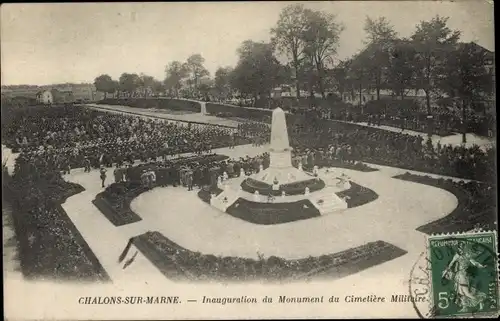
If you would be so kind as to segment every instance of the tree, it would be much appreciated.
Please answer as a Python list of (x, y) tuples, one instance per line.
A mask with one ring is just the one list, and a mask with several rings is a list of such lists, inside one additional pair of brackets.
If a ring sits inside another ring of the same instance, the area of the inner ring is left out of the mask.
[(157, 95), (164, 92), (165, 88), (163, 83), (160, 81), (155, 79), (152, 85), (152, 90), (155, 95)]
[(310, 104), (312, 105), (313, 100), (315, 91), (318, 89), (318, 80), (317, 71), (315, 67), (314, 58), (314, 56), (310, 54), (306, 54), (303, 60), (301, 65), (301, 69), (303, 70), (302, 74), (306, 75), (305, 77), (307, 84), (307, 89), (309, 92), (309, 98), (311, 99)]
[(431, 115), (431, 104), (430, 99), (431, 95), (437, 88), (435, 85), (439, 80), (443, 67), (446, 63), (446, 56), (456, 45), (460, 37), (460, 31), (449, 29), (446, 25), (448, 18), (437, 16), (429, 21), (422, 21), (417, 25), (415, 33), (411, 37), (417, 53), (415, 61), (416, 65), (416, 79), (417, 89), (422, 89), (426, 94), (427, 113)]
[(239, 56), (239, 60), (237, 65), (231, 75), (231, 86), (239, 91), (243, 96), (251, 96), (257, 99), (258, 97), (269, 96), (271, 91), (276, 85), (280, 83), (279, 74), (280, 65), (273, 53), (274, 51), (273, 45), (269, 43), (258, 43), (246, 39), (237, 51)]
[(179, 97), (179, 91), (182, 86), (182, 80), (188, 77), (188, 70), (187, 65), (182, 63), (178, 61), (174, 61), (167, 65), (165, 69), (166, 77), (164, 82), (166, 89), (173, 93), (175, 97)]
[(114, 93), (116, 90), (115, 84), (111, 77), (112, 76), (107, 75), (106, 73), (95, 78), (94, 83), (96, 90), (104, 93), (104, 98), (107, 98), (107, 93)]
[(367, 34), (367, 38), (364, 42), (368, 45), (365, 50), (365, 56), (367, 60), (366, 70), (373, 86), (376, 90), (377, 100), (380, 100), (380, 91), (384, 85), (384, 70), (389, 69), (389, 51), (397, 37), (397, 35), (392, 25), (387, 21), (385, 17), (380, 17), (377, 19), (366, 17), (364, 29)]
[(113, 93), (117, 95), (115, 96), (118, 97), (118, 93), (120, 89), (120, 85), (118, 80), (113, 80), (112, 83)]
[(361, 110), (361, 113), (363, 113), (362, 102), (362, 91), (364, 87), (366, 88), (369, 82), (369, 78), (368, 65), (370, 57), (368, 56), (366, 51), (363, 50), (352, 58), (348, 77), (352, 80), (353, 95), (354, 97), (354, 89), (356, 89), (359, 95), (358, 100), (359, 98), (358, 106)]
[(153, 87), (155, 83), (155, 81), (154, 77), (146, 75), (142, 73), (141, 73), (140, 77), (141, 81), (140, 80), (141, 86), (142, 88), (143, 86), (143, 93), (145, 98), (147, 98), (148, 93), (153, 92)]
[(220, 67), (216, 70), (215, 75), (214, 84), (216, 92), (221, 97), (227, 97), (230, 91), (230, 77), (233, 70), (231, 67)]
[(271, 29), (272, 40), (279, 52), (287, 55), (291, 59), (291, 63), (295, 71), (295, 82), (297, 99), (300, 99), (300, 65), (303, 58), (304, 50), (304, 33), (307, 27), (304, 12), (305, 10), (302, 4), (293, 4), (284, 8), (280, 14), (280, 16), (276, 26)]
[(414, 61), (416, 53), (414, 46), (408, 39), (393, 41), (393, 45), (390, 50), (389, 61), (389, 65), (387, 71), (387, 84), (395, 96), (399, 96), (403, 100), (407, 94), (409, 89), (415, 88), (415, 76), (416, 74)]
[(210, 76), (208, 71), (203, 65), (205, 61), (205, 59), (199, 54), (195, 54), (190, 56), (187, 60), (186, 65), (187, 69), (191, 75), (192, 79), (192, 84), (194, 85), (194, 89), (196, 92), (199, 83), (199, 79), (206, 76)]
[(127, 93), (129, 97), (133, 95), (133, 94), (141, 85), (141, 78), (136, 74), (123, 73), (120, 77), (119, 80), (119, 87), (120, 91)]
[(211, 92), (212, 87), (207, 83), (202, 83), (198, 85), (199, 92), (204, 98), (208, 97), (210, 92)]
[(390, 23), (385, 17), (380, 17), (376, 19), (373, 19), (369, 17), (366, 17), (364, 28), (364, 30), (367, 34), (367, 38), (365, 42), (368, 43), (373, 43), (384, 42), (388, 40), (392, 40), (397, 38), (397, 34), (394, 30), (394, 27)]
[(333, 62), (333, 57), (336, 53), (340, 34), (343, 31), (344, 27), (335, 21), (336, 16), (319, 11), (314, 11), (306, 9), (304, 12), (306, 27), (302, 37), (305, 45), (304, 53), (312, 62), (316, 70), (316, 75), (319, 89), (324, 99), (325, 97), (325, 93), (323, 83), (325, 65)]
[(472, 108), (472, 103), (482, 101), (487, 96), (491, 95), (493, 90), (493, 80), (491, 74), (489, 74), (485, 67), (489, 52), (474, 43), (461, 43), (452, 51), (448, 53), (446, 63), (444, 69), (446, 77), (440, 79), (439, 86), (442, 90), (455, 100), (455, 104), (461, 107), (463, 128), (462, 135), (462, 142), (466, 143), (467, 121), (467, 111)]

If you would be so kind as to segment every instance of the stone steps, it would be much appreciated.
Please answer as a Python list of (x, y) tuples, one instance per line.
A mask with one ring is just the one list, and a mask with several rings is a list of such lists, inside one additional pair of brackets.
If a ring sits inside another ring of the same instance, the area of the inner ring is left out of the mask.
[[(315, 193), (315, 195), (311, 195), (309, 199), (314, 206), (320, 211), (321, 215), (323, 215), (331, 212), (336, 211), (347, 209), (347, 203), (342, 199), (336, 195), (334, 189), (329, 188), (319, 193)], [(320, 205), (318, 202), (319, 200), (324, 200)]]
[[(239, 197), (238, 193), (237, 192), (233, 190), (228, 188), (222, 192), (213, 199), (210, 202), (211, 205), (220, 210), (223, 212), (226, 212), (227, 208), (233, 204)], [(226, 197), (227, 201), (225, 202), (224, 200)]]

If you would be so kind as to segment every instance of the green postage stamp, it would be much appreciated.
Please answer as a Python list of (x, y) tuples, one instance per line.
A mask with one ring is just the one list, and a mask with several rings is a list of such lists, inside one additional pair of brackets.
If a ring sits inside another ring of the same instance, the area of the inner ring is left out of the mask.
[(497, 236), (495, 232), (475, 232), (471, 233), (431, 236), (428, 240), (428, 255), (431, 272), (432, 297), (432, 303), (435, 317), (494, 315), (499, 311), (498, 305), (499, 291), (498, 283)]

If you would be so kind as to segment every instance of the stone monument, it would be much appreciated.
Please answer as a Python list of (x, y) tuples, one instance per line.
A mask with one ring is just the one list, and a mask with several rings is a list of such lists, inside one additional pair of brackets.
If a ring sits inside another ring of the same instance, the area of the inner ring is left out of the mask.
[(271, 138), (269, 151), (270, 157), (270, 166), (264, 170), (255, 175), (254, 179), (272, 186), (275, 179), (281, 182), (294, 183), (314, 179), (306, 173), (292, 166), (291, 157), (291, 153), (292, 149), (289, 144), (285, 113), (281, 108), (277, 108), (272, 112)]

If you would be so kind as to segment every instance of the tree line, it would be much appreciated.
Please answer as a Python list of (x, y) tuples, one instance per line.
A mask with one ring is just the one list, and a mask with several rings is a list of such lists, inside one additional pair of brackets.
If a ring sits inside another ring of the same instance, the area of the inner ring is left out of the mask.
[(460, 31), (450, 29), (447, 25), (448, 18), (437, 16), (428, 21), (423, 21), (418, 24), (413, 34), (409, 38), (399, 37), (390, 23), (384, 18), (372, 19), (367, 17), (365, 25), (365, 30), (367, 34), (366, 48), (351, 58), (341, 62), (336, 71), (338, 90), (341, 94), (348, 90), (356, 90), (361, 94), (362, 89), (373, 89), (376, 94), (376, 99), (380, 100), (380, 90), (389, 90), (394, 97), (398, 97), (402, 100), (412, 91), (422, 90), (425, 95), (425, 102), (427, 113), (431, 115), (431, 102), (447, 97), (449, 103), (458, 107), (469, 108), (473, 102), (481, 101), (492, 94), (493, 88), (493, 78), (490, 70), (485, 67), (491, 65), (492, 53), (472, 42), (468, 43), (460, 43)]
[(186, 84), (194, 92), (205, 89), (211, 86), (207, 83), (201, 83), (200, 80), (209, 76), (209, 71), (203, 66), (205, 59), (199, 54), (193, 54), (183, 63), (178, 61), (174, 61), (168, 64), (165, 68), (166, 77), (162, 82), (149, 75), (132, 73), (122, 73), (118, 80), (113, 80), (111, 76), (104, 74), (95, 78), (94, 83), (97, 90), (106, 94), (117, 95), (124, 97), (147, 97), (153, 95), (157, 95), (163, 93), (167, 90), (174, 96), (179, 96), (179, 92)]
[(159, 81), (150, 76), (124, 73), (116, 82), (108, 75), (101, 75), (94, 80), (97, 89), (106, 93), (120, 92), (129, 95), (141, 88), (148, 88), (143, 95), (166, 92), (171, 96), (214, 96), (224, 100), (235, 95), (245, 98), (265, 98), (270, 96), (273, 88), (285, 85), (293, 87), (297, 100), (304, 94), (311, 97), (319, 93), (324, 99), (329, 92), (343, 97), (346, 92), (353, 97), (359, 97), (358, 104), (362, 104), (361, 97), (363, 92), (374, 91), (377, 100), (381, 100), (381, 90), (389, 91), (394, 99), (404, 100), (410, 92), (419, 90), (425, 92), (425, 103), (428, 114), (437, 98), (447, 97), (447, 102), (464, 110), (491, 95), (494, 87), (492, 76), (485, 68), (491, 58), (491, 53), (474, 43), (460, 43), (460, 31), (450, 29), (447, 25), (448, 18), (437, 16), (427, 21), (420, 21), (410, 37), (400, 37), (386, 17), (373, 18), (367, 17), (364, 24), (365, 33), (364, 48), (350, 58), (343, 60), (336, 59), (340, 36), (345, 28), (335, 15), (309, 9), (300, 4), (291, 4), (283, 9), (274, 27), (270, 30), (271, 40), (267, 42), (243, 41), (237, 52), (239, 58), (236, 66), (218, 67), (212, 79), (204, 65), (205, 59), (199, 54), (191, 55), (185, 62), (173, 61), (166, 65), (164, 81)]

